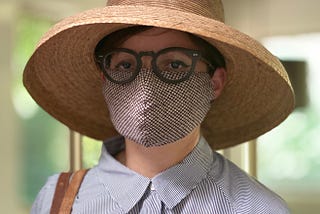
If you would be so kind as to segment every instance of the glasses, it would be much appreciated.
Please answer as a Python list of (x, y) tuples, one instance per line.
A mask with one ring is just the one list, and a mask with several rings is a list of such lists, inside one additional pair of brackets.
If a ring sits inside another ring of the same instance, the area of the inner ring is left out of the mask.
[(200, 51), (193, 50), (179, 47), (171, 47), (155, 52), (151, 51), (141, 52), (138, 53), (132, 50), (124, 48), (118, 48), (110, 50), (104, 55), (98, 55), (97, 60), (106, 78), (112, 82), (119, 84), (124, 84), (133, 81), (142, 69), (142, 62), (141, 58), (144, 56), (151, 56), (152, 58), (151, 62), (152, 72), (161, 80), (168, 83), (175, 84), (185, 81), (196, 71), (197, 73), (213, 71), (217, 68), (209, 62), (209, 61), (202, 57)]

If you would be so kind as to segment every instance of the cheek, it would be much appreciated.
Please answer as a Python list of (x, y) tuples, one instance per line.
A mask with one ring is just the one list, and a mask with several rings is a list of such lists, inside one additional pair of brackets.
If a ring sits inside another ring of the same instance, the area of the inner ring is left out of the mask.
[(206, 63), (199, 61), (198, 61), (196, 65), (194, 70), (195, 72), (199, 72), (203, 73), (208, 72), (208, 67)]

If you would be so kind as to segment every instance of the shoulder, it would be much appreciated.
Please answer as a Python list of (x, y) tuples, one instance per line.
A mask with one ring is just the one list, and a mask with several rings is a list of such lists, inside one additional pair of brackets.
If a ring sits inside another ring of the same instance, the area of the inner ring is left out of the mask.
[(250, 176), (230, 161), (225, 158), (221, 155), (217, 153), (214, 153), (215, 160), (211, 170), (208, 177), (211, 181), (215, 183), (234, 209), (239, 213), (277, 213), (282, 214), (289, 213), (286, 203), (275, 193), (259, 182), (254, 178)]
[(99, 175), (99, 170), (96, 168), (98, 167), (95, 167), (89, 170), (84, 178), (78, 193), (75, 203), (76, 204), (82, 203), (86, 201), (90, 201), (95, 199), (105, 193), (105, 189), (102, 182), (101, 181)]
[(42, 187), (35, 200), (32, 206), (31, 213), (32, 214), (49, 213), (50, 211), (51, 206), (53, 197), (55, 190), (56, 185), (59, 177), (59, 174), (55, 174), (55, 175), (49, 177), (46, 182), (44, 186)]
[[(42, 187), (35, 200), (32, 206), (31, 213), (31, 214), (35, 214), (50, 213), (50, 211), (56, 187), (60, 174), (56, 174), (54, 175), (49, 177), (46, 182), (44, 186)], [(100, 183), (97, 177), (97, 172), (95, 168), (89, 170), (87, 174), (85, 176), (82, 182), (75, 202), (79, 202), (80, 197), (82, 200), (80, 201), (86, 200), (94, 198), (99, 195), (100, 195), (103, 188), (99, 185)]]

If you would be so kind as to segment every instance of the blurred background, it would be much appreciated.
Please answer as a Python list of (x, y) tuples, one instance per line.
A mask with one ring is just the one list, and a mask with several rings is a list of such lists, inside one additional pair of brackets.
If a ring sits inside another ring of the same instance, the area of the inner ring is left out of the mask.
[[(257, 141), (255, 164), (257, 171), (256, 176), (263, 183), (284, 198), (288, 203), (292, 213), (315, 214), (320, 212), (320, 141), (319, 137), (320, 129), (320, 26), (320, 2), (316, 0), (243, 0), (239, 1), (229, 0), (223, 0), (225, 7), (226, 23), (246, 33), (260, 41), (275, 55), (281, 59), (287, 69), (296, 92), (297, 105), (295, 111), (278, 127), (261, 137)], [(22, 85), (22, 72), (27, 60), (30, 56), (42, 34), (46, 31), (55, 23), (63, 18), (84, 10), (105, 5), (105, 0), (71, 0), (67, 1), (59, 0), (54, 1), (44, 0), (0, 0), (0, 7), (0, 187), (0, 213), (27, 214), (37, 193), (49, 175), (69, 169), (69, 129), (53, 119), (35, 104)], [(100, 151), (101, 143), (85, 137), (82, 140), (82, 152), (81, 157), (84, 167), (91, 167), (97, 162)], [(243, 166), (243, 146), (233, 148), (226, 152), (238, 165)]]

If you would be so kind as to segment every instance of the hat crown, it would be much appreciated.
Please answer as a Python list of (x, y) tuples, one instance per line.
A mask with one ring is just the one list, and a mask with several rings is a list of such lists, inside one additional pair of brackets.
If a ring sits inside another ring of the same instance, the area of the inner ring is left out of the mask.
[(202, 16), (222, 22), (224, 22), (224, 13), (223, 6), (221, 0), (107, 0), (107, 6), (113, 6), (122, 5), (133, 6), (138, 5), (155, 7), (159, 7), (169, 9), (177, 10), (191, 13)]

